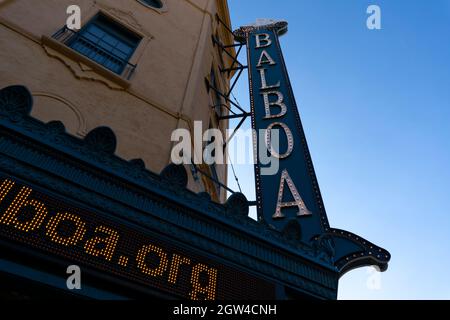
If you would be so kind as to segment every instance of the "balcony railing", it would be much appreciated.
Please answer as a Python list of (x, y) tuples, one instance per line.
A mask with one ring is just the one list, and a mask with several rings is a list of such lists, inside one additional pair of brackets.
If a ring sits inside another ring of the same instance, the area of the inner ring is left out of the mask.
[[(82, 33), (69, 29), (66, 25), (64, 27), (51, 36), (52, 38), (66, 45), (84, 56), (85, 56), (100, 65), (108, 69), (126, 79), (130, 80), (135, 71), (137, 65), (129, 63), (128, 61), (120, 57), (100, 46), (96, 43), (86, 37)], [(89, 52), (83, 52), (73, 47), (77, 44), (83, 46)], [(102, 60), (94, 59), (89, 55), (101, 56)]]

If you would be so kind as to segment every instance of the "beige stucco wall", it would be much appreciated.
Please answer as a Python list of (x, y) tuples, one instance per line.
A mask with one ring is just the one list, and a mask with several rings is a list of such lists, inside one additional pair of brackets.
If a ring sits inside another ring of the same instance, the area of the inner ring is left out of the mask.
[[(213, 116), (210, 94), (206, 90), (205, 77), (209, 77), (212, 63), (217, 67), (220, 63), (219, 50), (212, 45), (211, 34), (219, 32), (225, 43), (230, 40), (214, 18), (217, 11), (224, 20), (229, 21), (226, 2), (221, 0), (164, 0), (165, 7), (162, 11), (147, 8), (136, 0), (41, 0), (37, 1), (23, 0), (2, 0), (0, 4), (0, 88), (10, 85), (19, 84), (27, 86), (34, 96), (34, 104), (32, 115), (44, 121), (59, 120), (64, 123), (69, 133), (82, 137), (97, 126), (110, 126), (116, 134), (118, 142), (117, 154), (126, 159), (142, 158), (150, 171), (159, 172), (170, 162), (171, 143), (170, 138), (173, 130), (180, 128), (192, 129), (194, 120), (202, 121), (206, 130)], [(141, 36), (142, 40), (130, 62), (138, 65), (135, 73), (128, 82), (110, 73), (81, 60), (77, 56), (58, 47), (50, 36), (63, 27), (67, 19), (66, 8), (73, 4), (80, 5), (83, 25), (100, 11)], [(202, 178), (195, 181), (190, 175), (189, 188), (197, 192), (204, 191), (211, 192), (211, 188)], [(217, 77), (224, 91), (229, 84), (229, 80), (218, 72)], [(218, 166), (220, 180), (226, 183), (226, 166)], [(223, 190), (219, 200), (226, 199)]]

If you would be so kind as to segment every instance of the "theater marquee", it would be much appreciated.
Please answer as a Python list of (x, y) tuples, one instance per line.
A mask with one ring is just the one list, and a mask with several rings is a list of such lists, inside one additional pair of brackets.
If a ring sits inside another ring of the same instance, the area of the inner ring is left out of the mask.
[(145, 233), (123, 223), (119, 224), (97, 212), (90, 211), (54, 196), (45, 191), (24, 184), (11, 177), (0, 176), (0, 238), (20, 243), (26, 246), (84, 266), (89, 266), (102, 271), (142, 285), (162, 290), (184, 299), (199, 300), (266, 299), (274, 298), (275, 293), (274, 285), (247, 273), (236, 269), (174, 241), (146, 231)]

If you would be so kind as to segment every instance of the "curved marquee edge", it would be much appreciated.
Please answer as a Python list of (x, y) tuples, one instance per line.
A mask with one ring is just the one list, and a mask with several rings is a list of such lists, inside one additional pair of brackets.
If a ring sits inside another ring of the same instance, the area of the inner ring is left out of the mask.
[(383, 272), (387, 270), (391, 255), (386, 249), (382, 248), (363, 238), (353, 233), (339, 229), (331, 228), (328, 232), (322, 235), (315, 237), (315, 240), (326, 238), (330, 239), (333, 250), (333, 264), (337, 269), (341, 278), (347, 272), (357, 268), (368, 266), (373, 266), (378, 267), (379, 271)]

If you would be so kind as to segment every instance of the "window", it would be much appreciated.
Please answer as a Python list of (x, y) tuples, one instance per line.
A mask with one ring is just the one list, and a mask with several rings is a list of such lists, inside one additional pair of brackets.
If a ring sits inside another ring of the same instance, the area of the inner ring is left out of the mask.
[(113, 21), (100, 14), (96, 17), (77, 34), (70, 41), (69, 46), (73, 49), (103, 66), (108, 69), (118, 74), (122, 74), (130, 59), (142, 38)]
[(159, 0), (137, 0), (148, 6), (153, 7), (159, 9), (161, 9), (163, 7), (163, 3)]

